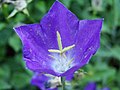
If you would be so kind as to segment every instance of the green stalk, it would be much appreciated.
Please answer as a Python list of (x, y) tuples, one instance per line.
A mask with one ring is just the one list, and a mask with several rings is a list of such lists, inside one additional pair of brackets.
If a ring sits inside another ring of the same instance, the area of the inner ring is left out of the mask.
[(63, 90), (65, 90), (65, 77), (61, 77), (62, 89)]

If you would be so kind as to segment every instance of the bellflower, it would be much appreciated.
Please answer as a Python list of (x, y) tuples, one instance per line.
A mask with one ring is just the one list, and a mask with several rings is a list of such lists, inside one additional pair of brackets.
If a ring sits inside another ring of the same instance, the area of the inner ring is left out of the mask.
[(102, 90), (109, 90), (111, 89), (107, 87), (103, 87), (105, 88), (102, 88)]
[[(97, 87), (96, 83), (94, 82), (90, 82), (85, 86), (84, 90), (98, 90)], [(100, 90), (111, 90), (107, 87), (103, 87), (105, 88), (99, 89)]]
[(88, 63), (90, 59), (96, 52), (99, 47), (100, 43), (100, 33), (103, 19), (89, 20), (80, 20), (61, 3), (59, 1), (55, 1), (55, 2), (49, 11), (42, 19), (40, 23), (32, 24), (25, 25), (17, 27), (14, 28), (16, 32), (22, 41), (23, 45), (23, 56), (26, 63), (27, 68), (35, 72), (41, 73), (44, 74), (50, 74), (55, 76), (62, 77), (70, 78), (74, 73), (76, 71), (83, 66)]
[(97, 83), (91, 82), (89, 83), (85, 86), (84, 90), (96, 90), (97, 89), (96, 84)]

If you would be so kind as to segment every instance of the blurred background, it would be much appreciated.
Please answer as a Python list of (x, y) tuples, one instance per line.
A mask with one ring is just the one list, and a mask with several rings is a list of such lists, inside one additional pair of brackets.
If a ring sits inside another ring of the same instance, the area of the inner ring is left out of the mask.
[[(69, 9), (80, 19), (89, 19), (104, 18), (104, 22), (101, 35), (101, 46), (97, 53), (92, 58), (89, 64), (80, 69), (71, 82), (71, 85), (67, 87), (68, 89), (69, 90), (83, 90), (83, 89), (88, 82), (96, 82), (98, 88), (108, 87), (112, 90), (120, 90), (120, 0), (58, 0), (60, 1)], [(31, 23), (39, 23), (41, 19), (47, 12), (55, 0), (0, 0), (0, 90), (40, 90), (36, 87), (31, 85), (30, 82), (33, 73), (26, 69), (25, 64), (22, 59), (22, 45), (20, 40), (13, 30), (13, 27), (17, 25)]]

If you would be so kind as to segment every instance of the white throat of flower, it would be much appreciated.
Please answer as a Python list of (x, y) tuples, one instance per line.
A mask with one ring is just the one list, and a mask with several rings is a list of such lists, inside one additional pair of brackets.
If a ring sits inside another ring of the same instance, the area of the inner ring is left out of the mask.
[(57, 36), (57, 40), (59, 49), (58, 50), (56, 49), (48, 49), (48, 51), (52, 54), (48, 55), (54, 59), (54, 60), (52, 64), (52, 66), (56, 72), (62, 73), (66, 71), (70, 68), (72, 67), (72, 62), (74, 59), (74, 58), (70, 56), (72, 55), (67, 54), (67, 55), (64, 53), (69, 52), (69, 50), (73, 49), (75, 46), (75, 44), (71, 45), (72, 46), (68, 46), (64, 48), (63, 49), (61, 37), (59, 32), (58, 31), (56, 32)]

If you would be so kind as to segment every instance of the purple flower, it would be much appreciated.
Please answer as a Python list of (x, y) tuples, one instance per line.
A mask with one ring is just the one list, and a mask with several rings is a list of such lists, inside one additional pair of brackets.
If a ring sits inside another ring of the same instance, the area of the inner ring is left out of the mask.
[(56, 76), (65, 77), (70, 79), (73, 75), (73, 73), (83, 66), (88, 63), (90, 59), (96, 52), (99, 47), (100, 43), (100, 33), (103, 19), (91, 20), (81, 20), (79, 21), (77, 17), (71, 12), (62, 4), (58, 1), (56, 1), (53, 5), (51, 9), (49, 11), (43, 18), (40, 23), (32, 24), (25, 25), (17, 27), (14, 28), (16, 32), (21, 39), (23, 44), (23, 53), (24, 59), (28, 68), (29, 69), (35, 72), (42, 73), (50, 74)]
[(91, 82), (89, 83), (88, 83), (84, 89), (85, 90), (97, 90), (96, 83), (92, 82)]
[(105, 87), (101, 90), (110, 90), (110, 88), (106, 87)]
[[(97, 87), (96, 83), (94, 82), (90, 82), (85, 86), (84, 90), (98, 90)], [(107, 87), (103, 87), (105, 88), (99, 89), (100, 90), (111, 90)]]

